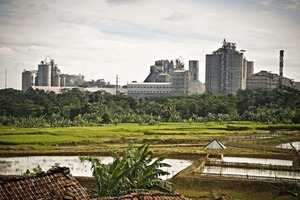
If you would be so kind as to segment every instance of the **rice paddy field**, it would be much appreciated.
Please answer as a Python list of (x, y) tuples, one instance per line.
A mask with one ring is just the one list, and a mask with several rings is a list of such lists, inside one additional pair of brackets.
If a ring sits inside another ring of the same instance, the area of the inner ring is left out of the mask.
[[(244, 146), (251, 145), (256, 147), (260, 150), (260, 146), (266, 146), (272, 148), (279, 144), (294, 141), (300, 138), (300, 125), (287, 125), (279, 124), (275, 125), (259, 124), (251, 122), (232, 122), (230, 123), (209, 123), (205, 124), (199, 123), (165, 123), (153, 126), (127, 123), (129, 124), (124, 124), (88, 127), (33, 128), (27, 128), (0, 126), (0, 155), (3, 156), (11, 154), (35, 154), (37, 153), (42, 154), (53, 153), (68, 154), (74, 152), (79, 152), (83, 154), (89, 154), (106, 153), (108, 149), (115, 150), (121, 149), (126, 146), (130, 142), (137, 145), (150, 142), (152, 149), (159, 150), (159, 154), (166, 153), (168, 154), (173, 153), (205, 153), (202, 147), (208, 143), (211, 139), (218, 139), (225, 143), (244, 144)], [(257, 152), (255, 149), (239, 151), (235, 152), (234, 148), (228, 148), (227, 153), (234, 154), (244, 153), (251, 154), (261, 154), (261, 151)], [(166, 148), (166, 146), (176, 146), (176, 148)], [(72, 147), (70, 151), (68, 147)]]
[[(244, 157), (263, 158), (278, 158), (293, 159), (294, 154), (291, 150), (276, 148), (279, 144), (296, 141), (300, 141), (300, 124), (278, 124), (274, 125), (249, 122), (238, 122), (218, 123), (214, 122), (206, 123), (183, 123), (164, 123), (156, 125), (152, 125), (128, 123), (121, 123), (117, 125), (108, 125), (88, 127), (64, 127), (54, 128), (50, 127), (38, 128), (24, 128), (18, 127), (0, 126), (0, 157), (35, 155), (110, 155), (111, 150), (119, 152), (130, 143), (136, 146), (139, 146), (144, 143), (149, 143), (152, 151), (158, 155), (164, 155), (168, 158), (182, 158), (196, 161), (201, 155), (210, 154), (218, 154), (221, 150), (208, 150), (204, 148), (212, 139), (217, 139), (228, 147), (222, 151), (223, 155)], [(268, 185), (264, 190), (259, 190), (260, 186), (257, 189), (254, 182), (246, 191), (245, 185), (238, 183), (233, 187), (221, 187), (217, 184), (205, 187), (202, 185), (200, 180), (190, 182), (186, 182), (185, 185), (179, 185), (177, 191), (194, 199), (210, 199), (214, 194), (219, 195), (223, 193), (229, 194), (237, 199), (270, 199), (276, 188)], [(253, 195), (256, 190), (255, 198), (251, 198)]]

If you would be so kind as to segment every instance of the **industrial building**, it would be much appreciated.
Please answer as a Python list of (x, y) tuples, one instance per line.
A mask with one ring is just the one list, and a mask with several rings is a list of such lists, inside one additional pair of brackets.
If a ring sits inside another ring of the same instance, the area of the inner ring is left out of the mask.
[(236, 43), (227, 42), (224, 38), (222, 47), (215, 51), (211, 54), (206, 54), (206, 69), (205, 88), (206, 92), (210, 92), (216, 94), (222, 93), (227, 94), (231, 93), (234, 94), (240, 89), (246, 89), (246, 79), (252, 75), (253, 71), (254, 65), (252, 61), (247, 61), (244, 55), (245, 50), (236, 51)]
[(146, 79), (141, 83), (134, 82), (127, 84), (127, 95), (137, 98), (142, 97), (146, 97), (162, 95), (183, 95), (200, 94), (204, 93), (205, 89), (203, 84), (199, 80), (199, 60), (193, 60), (189, 61), (189, 70), (185, 70), (183, 61), (179, 58), (174, 61), (165, 60), (161, 60), (155, 61), (155, 64), (150, 66), (150, 72)]
[(108, 84), (102, 79), (95, 81), (85, 81), (83, 75), (76, 75), (62, 74), (60, 70), (54, 60), (47, 56), (45, 60), (42, 60), (38, 66), (38, 70), (28, 70), (24, 69), (22, 73), (22, 91), (27, 92), (25, 91), (39, 89), (47, 91), (52, 91), (56, 93), (60, 93), (63, 91), (70, 90), (74, 88), (78, 88), (84, 91), (93, 91), (91, 92), (100, 91), (104, 91), (112, 94), (121, 93), (126, 93), (126, 87), (124, 87)]
[(285, 77), (283, 75), (284, 55), (284, 50), (280, 50), (279, 53), (279, 75), (274, 73), (268, 72), (263, 70), (259, 72), (254, 74), (247, 78), (247, 88), (250, 89), (264, 88), (269, 89), (281, 88), (282, 86), (289, 87), (295, 87), (295, 84), (293, 80)]
[(294, 88), (298, 90), (300, 90), (300, 82), (294, 82)]
[(261, 88), (272, 89), (279, 88), (280, 86), (280, 84), (287, 87), (293, 87), (293, 80), (290, 79), (285, 77), (281, 77), (277, 74), (265, 71), (263, 71), (263, 70), (259, 72), (252, 75), (252, 76), (247, 79), (247, 89), (254, 89)]
[[(27, 89), (31, 86), (36, 86), (57, 87), (65, 87), (65, 77), (64, 75), (60, 73), (60, 70), (55, 63), (54, 60), (47, 56), (45, 60), (41, 61), (39, 65), (38, 66), (38, 70), (24, 70), (22, 74), (22, 91), (27, 91)], [(49, 58), (50, 61), (46, 60)]]

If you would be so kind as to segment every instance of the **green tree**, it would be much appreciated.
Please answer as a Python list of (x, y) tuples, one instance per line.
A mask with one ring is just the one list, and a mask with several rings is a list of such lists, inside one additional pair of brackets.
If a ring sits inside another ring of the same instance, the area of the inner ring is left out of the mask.
[(130, 145), (125, 149), (123, 151), (121, 155), (113, 152), (112, 155), (114, 159), (112, 163), (107, 164), (103, 164), (98, 158), (94, 157), (82, 157), (83, 160), (88, 160), (92, 163), (93, 175), (96, 179), (98, 191), (98, 196), (100, 197), (117, 196), (137, 192), (154, 190), (166, 192), (170, 193), (174, 191), (174, 186), (172, 183), (162, 180), (159, 176), (169, 175), (169, 173), (159, 168), (162, 167), (170, 167), (170, 165), (163, 163), (164, 157), (154, 158), (153, 152), (149, 150), (149, 144), (144, 144), (136, 150), (133, 149), (132, 145)]

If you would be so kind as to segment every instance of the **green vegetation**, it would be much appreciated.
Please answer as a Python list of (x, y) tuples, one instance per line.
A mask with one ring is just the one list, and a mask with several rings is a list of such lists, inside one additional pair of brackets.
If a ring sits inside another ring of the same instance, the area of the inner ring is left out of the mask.
[[(200, 123), (191, 123), (193, 124), (183, 123), (163, 123), (159, 125), (152, 126), (135, 124), (133, 123), (123, 123), (116, 126), (112, 125), (106, 126), (78, 127), (35, 128), (24, 128), (18, 127), (0, 126), (0, 145), (52, 145), (68, 143), (81, 144), (88, 143), (101, 144), (110, 141), (116, 144), (119, 139), (131, 140), (142, 139), (159, 139), (162, 141), (166, 139), (190, 139), (210, 137), (214, 136), (217, 137), (235, 135), (255, 134), (256, 135), (269, 133), (269, 130), (278, 130), (279, 134), (281, 129), (291, 132), (295, 130), (300, 130), (300, 124), (274, 125), (261, 124), (250, 122), (231, 122), (220, 124), (215, 122), (211, 122), (206, 124)], [(293, 137), (298, 137), (297, 134)], [(283, 141), (278, 141), (279, 143)]]
[(17, 90), (9, 89), (0, 90), (0, 124), (5, 125), (11, 125), (21, 127), (59, 127), (82, 126), (93, 126), (103, 124), (112, 123), (116, 125), (120, 123), (136, 123), (148, 125), (156, 125), (166, 122), (183, 122), (192, 123), (197, 122), (201, 123), (214, 122), (222, 123), (230, 121), (239, 121), (244, 120), (272, 124), (280, 123), (289, 124), (296, 124), (300, 122), (300, 91), (290, 88), (269, 90), (265, 89), (251, 90), (239, 90), (236, 95), (217, 95), (206, 93), (201, 95), (181, 96), (157, 97), (136, 99), (122, 94), (113, 95), (103, 92), (83, 92), (78, 89), (74, 89), (57, 94), (40, 90), (30, 91), (26, 93)]
[[(226, 145), (230, 147), (222, 151), (225, 155), (253, 157), (284, 158), (292, 159), (294, 155), (292, 151), (275, 148), (279, 144), (300, 140), (300, 91), (289, 88), (270, 90), (239, 90), (236, 95), (215, 95), (206, 93), (202, 95), (162, 97), (135, 99), (125, 95), (113, 95), (102, 92), (82, 92), (76, 89), (59, 94), (37, 90), (26, 93), (17, 90), (9, 89), (0, 90), (0, 156), (29, 155), (39, 155), (43, 154), (52, 155), (107, 155), (110, 150), (120, 153), (131, 142), (134, 148), (146, 143), (151, 144), (151, 148), (156, 155), (165, 155), (170, 158), (174, 157), (195, 160), (199, 159), (199, 155), (220, 153), (216, 151), (203, 149), (205, 145), (213, 139), (219, 139)], [(183, 194), (199, 197), (211, 196), (211, 188), (215, 189), (220, 187), (201, 188), (193, 190), (190, 186), (197, 185), (199, 180), (194, 179), (194, 184), (185, 181), (179, 191)], [(251, 190), (247, 191), (247, 187), (234, 189), (234, 187), (220, 189), (217, 194), (225, 193), (239, 199), (252, 199), (251, 192), (262, 186), (258, 186)], [(269, 190), (256, 192), (265, 200), (276, 192)], [(94, 169), (101, 169), (107, 172), (114, 169), (95, 162)], [(130, 159), (115, 165), (123, 169)], [(233, 184), (238, 187), (241, 182)]]
[(146, 192), (153, 190), (170, 193), (174, 191), (174, 185), (167, 181), (162, 180), (159, 176), (169, 175), (169, 173), (160, 169), (162, 167), (170, 167), (170, 165), (162, 162), (165, 159), (162, 156), (154, 160), (154, 155), (152, 151), (149, 150), (149, 145), (144, 144), (135, 151), (131, 145), (124, 149), (121, 156), (116, 153), (112, 154), (113, 158), (113, 162), (108, 164), (104, 164), (96, 157), (81, 157), (82, 160), (87, 160), (92, 163), (93, 175), (97, 183), (97, 189), (98, 197), (110, 197), (124, 195), (132, 193)]
[[(108, 150), (119, 151), (131, 142), (135, 145), (140, 145), (146, 143), (151, 144), (153, 151), (163, 154), (175, 154), (179, 153), (194, 154), (209, 153), (203, 148), (211, 139), (219, 139), (226, 144), (231, 145), (231, 148), (224, 149), (224, 153), (232, 155), (241, 154), (250, 156), (265, 155), (271, 156), (281, 153), (274, 151), (266, 151), (267, 148), (275, 148), (276, 145), (294, 141), (299, 141), (299, 136), (300, 124), (281, 124), (276, 125), (262, 124), (251, 122), (239, 121), (237, 122), (228, 122), (221, 124), (217, 122), (201, 123), (195, 123), (181, 122), (175, 123), (171, 122), (150, 126), (145, 124), (141, 125), (136, 123), (121, 123), (117, 126), (113, 125), (84, 127), (66, 127), (28, 128), (5, 126), (0, 126), (0, 154), (5, 155), (36, 154), (51, 154), (55, 153), (67, 155), (71, 154), (76, 155), (99, 155), (99, 151), (103, 155), (108, 155)], [(269, 133), (275, 131), (275, 135)], [(234, 141), (234, 144), (230, 144)]]
[(290, 199), (299, 200), (300, 198), (300, 183), (292, 183), (286, 182), (284, 186), (285, 186), (285, 188), (278, 192), (274, 195), (273, 194), (273, 198), (274, 200), (284, 196), (286, 197), (290, 197)]
[(32, 173), (28, 168), (26, 171), (23, 175), (26, 176), (34, 175), (35, 174), (42, 173), (43, 171), (41, 167), (40, 166), (39, 164), (38, 166), (32, 169), (33, 171)]

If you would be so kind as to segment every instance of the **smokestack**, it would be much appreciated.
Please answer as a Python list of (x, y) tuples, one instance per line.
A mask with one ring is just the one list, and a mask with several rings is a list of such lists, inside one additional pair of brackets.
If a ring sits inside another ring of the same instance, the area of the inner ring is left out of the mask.
[(283, 75), (283, 68), (284, 54), (284, 50), (280, 50), (280, 55), (279, 60), (280, 58), (279, 67), (280, 67), (279, 70), (279, 74), (282, 79)]

